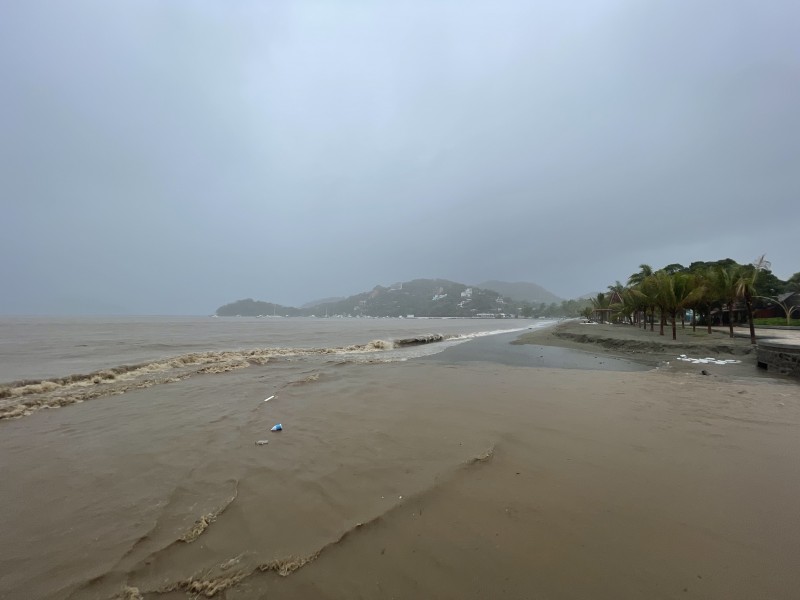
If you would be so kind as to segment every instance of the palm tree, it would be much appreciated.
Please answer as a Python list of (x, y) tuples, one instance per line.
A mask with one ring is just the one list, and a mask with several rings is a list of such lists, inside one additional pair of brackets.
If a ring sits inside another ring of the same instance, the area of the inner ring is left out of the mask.
[(676, 340), (676, 316), (679, 311), (685, 316), (685, 310), (692, 306), (702, 298), (705, 293), (705, 287), (698, 284), (695, 278), (687, 273), (681, 272), (677, 272), (670, 277), (671, 283), (671, 299), (670, 312), (672, 320), (672, 339)]
[(622, 320), (624, 322), (630, 315), (629, 307), (625, 303), (625, 299), (624, 297), (627, 292), (627, 288), (618, 280), (613, 285), (609, 285), (607, 289), (609, 292), (608, 297), (609, 307), (612, 311), (612, 315), (615, 320), (618, 321)]
[(640, 287), (633, 287), (628, 290), (627, 295), (637, 314), (640, 314), (639, 320), (642, 326), (646, 331), (647, 325), (647, 311), (650, 304), (650, 299)]
[(669, 274), (662, 270), (660, 270), (648, 279), (651, 283), (651, 288), (654, 293), (653, 296), (654, 301), (659, 310), (660, 316), (660, 326), (659, 335), (664, 335), (664, 330), (666, 323), (666, 317), (673, 301), (670, 297), (671, 293), (671, 279)]
[(755, 286), (760, 272), (765, 269), (769, 268), (769, 262), (765, 260), (765, 255), (761, 255), (753, 264), (741, 267), (736, 270), (735, 285), (736, 296), (744, 299), (747, 309), (750, 333), (750, 340), (752, 345), (756, 344), (756, 339), (753, 318), (753, 297), (757, 295)]
[(601, 323), (604, 322), (604, 315), (608, 316), (610, 313), (610, 304), (609, 297), (602, 293), (598, 293), (596, 298), (591, 299), (591, 301), (594, 311), (599, 314), (599, 320)]
[(650, 332), (654, 331), (655, 314), (656, 308), (658, 305), (658, 286), (657, 275), (654, 273), (644, 279), (641, 285), (641, 291), (644, 296), (647, 305), (650, 309)]
[(731, 338), (734, 338), (733, 321), (733, 308), (739, 294), (737, 286), (738, 285), (740, 265), (734, 264), (725, 266), (720, 265), (715, 269), (714, 285), (715, 291), (718, 297), (724, 305), (727, 305), (729, 314), (729, 333)]
[(679, 312), (685, 313), (685, 309), (693, 304), (704, 293), (704, 288), (695, 285), (692, 277), (687, 273), (676, 270), (671, 274), (664, 270), (660, 270), (654, 276), (655, 284), (658, 291), (657, 301), (661, 314), (661, 326), (660, 335), (664, 335), (663, 329), (666, 323), (666, 316), (670, 318), (673, 340), (677, 340), (677, 316)]
[(644, 303), (632, 288), (626, 288), (622, 295), (622, 300), (621, 309), (626, 316), (630, 319), (632, 325), (637, 325), (636, 319), (640, 318), (640, 314), (645, 308)]
[(690, 287), (695, 291), (692, 302), (687, 307), (692, 309), (692, 330), (696, 333), (697, 313), (701, 314), (705, 311), (708, 323), (708, 333), (711, 333), (710, 314), (711, 306), (713, 302), (713, 289), (712, 284), (706, 272), (699, 271), (688, 274)]
[(725, 303), (725, 292), (718, 267), (710, 266), (701, 272), (701, 276), (705, 281), (706, 292), (705, 297), (705, 303), (707, 310), (707, 334), (712, 335), (712, 308), (719, 307), (721, 311)]
[[(635, 294), (639, 297), (639, 302), (641, 303), (642, 317), (642, 325), (646, 330), (647, 324), (647, 309), (652, 306), (654, 311), (654, 306), (648, 302), (649, 299), (644, 289), (645, 284), (649, 278), (653, 275), (653, 270), (651, 266), (646, 264), (641, 264), (638, 272), (632, 274), (628, 279), (628, 285), (630, 289), (636, 290)], [(651, 329), (652, 331), (652, 322)]]
[(628, 280), (628, 284), (631, 286), (639, 285), (647, 278), (653, 275), (654, 272), (651, 266), (646, 264), (640, 264), (640, 271), (631, 275)]

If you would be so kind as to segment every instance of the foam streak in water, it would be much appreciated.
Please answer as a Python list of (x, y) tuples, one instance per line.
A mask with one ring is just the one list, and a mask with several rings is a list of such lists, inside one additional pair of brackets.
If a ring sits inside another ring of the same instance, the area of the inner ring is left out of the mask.
[(156, 361), (132, 365), (124, 365), (87, 374), (75, 374), (64, 377), (44, 380), (23, 380), (0, 386), (0, 420), (26, 416), (40, 409), (60, 407), (100, 397), (121, 394), (129, 391), (182, 380), (194, 375), (224, 373), (254, 365), (263, 365), (276, 358), (355, 354), (380, 352), (390, 344), (382, 341), (375, 341), (368, 344), (334, 348), (277, 348), (214, 352), (192, 353)]

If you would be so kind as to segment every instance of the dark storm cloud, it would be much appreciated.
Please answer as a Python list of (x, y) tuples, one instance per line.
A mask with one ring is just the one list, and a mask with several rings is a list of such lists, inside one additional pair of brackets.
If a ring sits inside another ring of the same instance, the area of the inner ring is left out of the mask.
[(654, 265), (731, 257), (744, 263), (765, 252), (779, 277), (800, 270), (796, 251), (797, 225), (791, 215), (800, 191), (800, 118), (800, 45), (793, 29), (800, 13), (795, 2), (715, 2), (420, 2), (392, 3), (343, 2), (7, 3), (0, 9), (0, 190), (6, 227), (0, 243), (4, 288), (0, 312), (104, 311), (208, 313), (223, 302), (249, 296), (291, 304), (416, 277), (444, 277), (469, 283), (494, 278), (535, 281), (566, 298), (601, 288), (648, 262)]

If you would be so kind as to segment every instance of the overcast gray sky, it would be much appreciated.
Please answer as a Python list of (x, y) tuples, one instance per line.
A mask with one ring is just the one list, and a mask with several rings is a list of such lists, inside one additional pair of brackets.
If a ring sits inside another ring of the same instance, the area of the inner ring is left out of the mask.
[(625, 278), (645, 261), (653, 266), (730, 257), (746, 263), (765, 253), (782, 279), (800, 270), (800, 35), (800, 4), (794, 0), (435, 1), (91, 1), (23, 1), (0, 2), (0, 199), (2, 211), (0, 313), (102, 312), (211, 314), (222, 303), (245, 297), (296, 305), (326, 295), (346, 295), (415, 277), (440, 277), (471, 284), (487, 279), (536, 282), (562, 297), (575, 297)]

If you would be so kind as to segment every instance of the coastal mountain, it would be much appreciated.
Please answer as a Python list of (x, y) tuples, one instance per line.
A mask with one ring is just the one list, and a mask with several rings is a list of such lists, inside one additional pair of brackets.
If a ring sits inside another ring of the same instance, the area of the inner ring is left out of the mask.
[(493, 290), (504, 296), (509, 297), (518, 302), (528, 302), (532, 304), (541, 304), (560, 303), (562, 299), (539, 285), (531, 282), (507, 282), (492, 280), (477, 284), (477, 287)]
[(317, 315), (324, 309), (329, 314), (343, 314), (356, 316), (393, 317), (413, 315), (419, 317), (467, 316), (484, 315), (516, 314), (522, 307), (492, 290), (488, 290), (441, 279), (418, 279), (412, 281), (397, 283), (387, 287), (377, 286), (370, 291), (351, 296), (343, 300), (314, 307)]
[(215, 313), (218, 316), (299, 316), (303, 315), (303, 311), (293, 307), (282, 306), (274, 303), (259, 301), (249, 298), (236, 301), (222, 306), (217, 309)]
[(311, 308), (322, 305), (327, 304), (333, 303), (346, 299), (343, 297), (327, 297), (302, 304), (300, 308), (304, 309)]
[(215, 312), (219, 316), (337, 316), (362, 317), (439, 317), (576, 316), (581, 307), (569, 300), (557, 304), (558, 298), (534, 284), (508, 284), (519, 293), (527, 290), (528, 297), (537, 299), (535, 303), (524, 299), (514, 298), (495, 289), (473, 286), (442, 279), (417, 279), (388, 286), (376, 286), (371, 290), (342, 299), (331, 299), (307, 304), (300, 308), (288, 307), (251, 299), (240, 300), (221, 307)]

